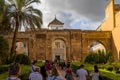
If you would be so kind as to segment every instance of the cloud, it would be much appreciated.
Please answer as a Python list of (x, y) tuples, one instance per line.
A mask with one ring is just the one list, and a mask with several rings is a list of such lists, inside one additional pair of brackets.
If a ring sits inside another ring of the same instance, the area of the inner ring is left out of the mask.
[(115, 0), (116, 5), (117, 4), (120, 4), (120, 0)]
[[(91, 29), (89, 30), (95, 29), (99, 26), (102, 20), (104, 19), (105, 15), (105, 10), (104, 12), (107, 2), (108, 4), (108, 0), (41, 0), (42, 3), (40, 7), (39, 5), (40, 10), (44, 13), (43, 14), (44, 27), (47, 27), (48, 23), (52, 21), (55, 17), (56, 14), (58, 20), (63, 21), (61, 22), (65, 23), (65, 28), (70, 28), (74, 29), (72, 28), (79, 29)], [(117, 0), (117, 4), (119, 1), (120, 0)]]
[(70, 4), (70, 8), (76, 12), (80, 15), (84, 16), (89, 19), (95, 21), (99, 21), (103, 19), (104, 17), (104, 10), (106, 5), (106, 1), (104, 0), (68, 0), (68, 4)]
[[(87, 19), (82, 18), (82, 19), (75, 20), (71, 25), (72, 26), (76, 26), (76, 29), (87, 30), (96, 30), (97, 27), (95, 26), (98, 26), (102, 23), (100, 22), (93, 22)], [(74, 28), (73, 27), (73, 29), (74, 29)]]

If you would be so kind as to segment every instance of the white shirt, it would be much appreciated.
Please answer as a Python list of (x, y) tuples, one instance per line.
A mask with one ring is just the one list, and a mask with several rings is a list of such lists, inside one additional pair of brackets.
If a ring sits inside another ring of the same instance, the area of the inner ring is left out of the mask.
[(76, 73), (78, 76), (78, 80), (86, 80), (86, 76), (88, 75), (87, 71), (81, 68), (82, 69), (78, 69)]
[(30, 72), (35, 72), (37, 67), (38, 69), (39, 67), (38, 66), (32, 65), (30, 70), (32, 71)]
[(30, 72), (29, 79), (32, 80), (43, 80), (43, 79), (42, 75), (38, 72), (32, 72), (31, 74)]
[(97, 72), (91, 72), (90, 76), (92, 76), (92, 80), (99, 80), (99, 74), (100, 76), (99, 72), (95, 73)]

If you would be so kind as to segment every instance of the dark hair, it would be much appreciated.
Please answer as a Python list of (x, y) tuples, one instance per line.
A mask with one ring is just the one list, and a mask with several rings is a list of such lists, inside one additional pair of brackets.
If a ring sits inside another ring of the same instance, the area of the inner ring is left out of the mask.
[(99, 72), (97, 65), (94, 65), (94, 70), (95, 72)]
[(47, 77), (47, 75), (46, 71), (45, 66), (41, 66), (41, 73), (43, 77)]
[(70, 66), (70, 64), (67, 64), (66, 68), (69, 68)]
[(40, 72), (40, 68), (38, 66), (36, 69), (35, 67), (35, 72)]
[(85, 65), (81, 64), (80, 68), (83, 68), (84, 66)]
[(36, 60), (31, 63), (33, 64), (37, 63), (37, 60)]
[(20, 67), (18, 63), (14, 62), (15, 63), (11, 63), (9, 67), (9, 75), (17, 75), (19, 73)]

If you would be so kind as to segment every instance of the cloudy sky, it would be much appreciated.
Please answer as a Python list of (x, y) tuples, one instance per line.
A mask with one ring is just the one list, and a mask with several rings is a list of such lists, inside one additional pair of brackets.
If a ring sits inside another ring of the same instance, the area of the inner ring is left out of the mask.
[[(64, 23), (65, 23), (64, 26), (65, 28), (74, 29), (91, 30), (95, 30), (101, 23), (104, 19), (105, 15), (105, 10), (106, 4), (107, 4), (109, 0), (41, 0), (41, 3), (39, 7), (37, 5), (36, 7), (40, 9), (42, 11), (43, 15), (43, 24), (44, 22), (43, 27), (45, 27), (46, 28), (49, 22), (51, 22), (55, 17), (56, 16), (58, 20), (59, 20)], [(119, 3), (120, 5), (120, 0), (115, 0), (115, 3)]]

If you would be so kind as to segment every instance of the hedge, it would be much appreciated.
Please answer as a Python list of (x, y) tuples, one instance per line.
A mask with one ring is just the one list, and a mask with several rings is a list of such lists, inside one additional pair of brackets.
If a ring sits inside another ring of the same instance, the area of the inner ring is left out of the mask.
[(10, 66), (7, 65), (1, 65), (0, 68), (0, 74), (4, 73), (4, 72), (8, 71), (8, 67)]
[[(106, 70), (104, 66), (106, 65), (100, 65), (100, 68), (103, 68), (103, 69), (99, 69), (101, 73), (101, 76), (102, 76), (103, 80), (120, 80), (120, 74), (116, 74), (115, 71), (108, 71), (107, 69)], [(76, 70), (79, 68), (80, 64), (83, 64), (79, 62), (77, 63), (77, 62), (74, 62), (71, 64), (71, 67), (74, 73), (76, 73)], [(90, 64), (84, 64), (85, 65), (85, 68), (88, 71), (89, 74), (93, 70), (93, 65)], [(107, 64), (108, 65), (108, 64)], [(103, 67), (102, 66), (103, 66)], [(104, 67), (104, 68), (103, 67)], [(89, 80), (90, 80), (90, 79)]]

